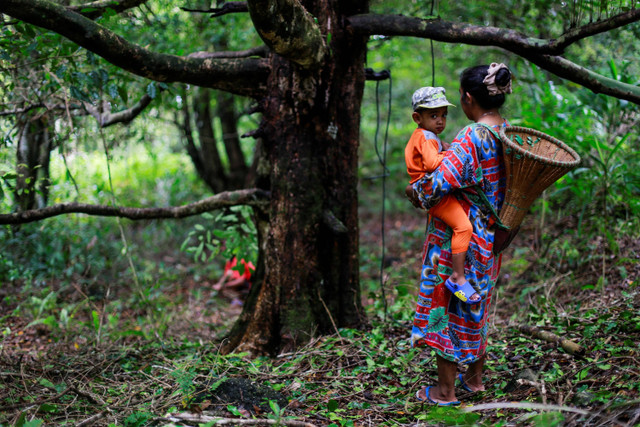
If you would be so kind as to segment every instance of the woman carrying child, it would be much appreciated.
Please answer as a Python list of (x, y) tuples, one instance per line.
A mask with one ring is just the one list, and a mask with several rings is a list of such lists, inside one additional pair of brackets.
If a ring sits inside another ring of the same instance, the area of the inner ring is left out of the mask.
[[(409, 140), (405, 149), (405, 160), (411, 185), (424, 177), (425, 173), (433, 172), (440, 164), (443, 158), (443, 145), (438, 135), (442, 133), (446, 127), (446, 120), (448, 113), (448, 106), (455, 106), (448, 102), (445, 96), (445, 89), (441, 87), (422, 87), (414, 92), (412, 99), (413, 112), (412, 117), (417, 126)], [(452, 229), (451, 246), (451, 262), (453, 271), (445, 282), (445, 286), (459, 298), (463, 301), (470, 303), (476, 303), (481, 299), (465, 278), (464, 266), (469, 242), (472, 234), (472, 227), (467, 214), (453, 194), (447, 194), (441, 198), (439, 202), (428, 211), (430, 215), (437, 217)]]
[[(412, 333), (413, 346), (428, 346), (435, 350), (438, 375), (438, 385), (422, 386), (415, 395), (419, 400), (445, 406), (460, 404), (455, 393), (456, 377), (463, 389), (470, 392), (483, 391), (482, 373), (487, 341), (488, 320), (492, 294), (500, 269), (501, 257), (493, 254), (495, 212), (499, 212), (505, 197), (506, 183), (502, 150), (496, 132), (508, 124), (499, 111), (505, 100), (505, 94), (511, 93), (511, 74), (505, 64), (492, 64), (469, 68), (460, 75), (460, 103), (465, 115), (474, 123), (462, 129), (443, 156), (440, 166), (408, 187), (407, 192), (414, 204), (427, 210), (436, 205), (446, 195), (456, 192), (458, 201), (467, 214), (473, 228), (465, 262), (466, 278), (480, 298), (476, 304), (468, 304), (453, 295), (444, 284), (452, 272), (451, 229), (438, 217), (430, 216), (427, 228), (420, 287)], [(468, 365), (467, 370), (456, 376), (458, 364)]]

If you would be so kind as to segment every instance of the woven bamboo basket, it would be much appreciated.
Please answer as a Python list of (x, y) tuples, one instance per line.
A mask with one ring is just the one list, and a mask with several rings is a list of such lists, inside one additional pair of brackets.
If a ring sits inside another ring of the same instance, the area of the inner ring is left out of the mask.
[(503, 144), (503, 150), (507, 179), (506, 185), (507, 189), (505, 200), (499, 215), (502, 222), (512, 229), (517, 228), (533, 203), (545, 189), (579, 164), (580, 158), (576, 152), (564, 143), (557, 139), (536, 130), (517, 126), (509, 126), (498, 130)]

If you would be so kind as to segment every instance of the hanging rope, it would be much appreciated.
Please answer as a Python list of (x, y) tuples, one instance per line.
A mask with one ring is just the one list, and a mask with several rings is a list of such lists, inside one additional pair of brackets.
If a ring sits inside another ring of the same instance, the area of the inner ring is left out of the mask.
[(388, 91), (388, 95), (387, 116), (382, 151), (381, 153), (378, 146), (378, 137), (380, 129), (381, 115), (380, 111), (379, 88), (380, 79), (376, 79), (376, 89), (375, 93), (376, 105), (376, 128), (374, 138), (374, 145), (377, 157), (383, 169), (382, 177), (382, 197), (381, 220), (381, 248), (380, 273), (380, 285), (384, 311), (384, 319), (387, 320), (388, 312), (384, 275), (384, 267), (386, 246), (385, 241), (385, 215), (386, 193), (386, 177), (390, 174), (386, 164), (386, 157), (391, 111), (392, 87), (392, 81), (390, 71), (384, 70), (383, 72), (377, 73), (380, 77), (384, 76), (389, 80)]
[[(431, 86), (435, 87), (435, 63), (434, 46), (433, 39), (430, 39), (431, 54), (432, 64), (432, 84)], [(432, 16), (434, 15), (435, 1), (436, 0), (432, 0), (431, 4), (431, 8), (430, 15)]]

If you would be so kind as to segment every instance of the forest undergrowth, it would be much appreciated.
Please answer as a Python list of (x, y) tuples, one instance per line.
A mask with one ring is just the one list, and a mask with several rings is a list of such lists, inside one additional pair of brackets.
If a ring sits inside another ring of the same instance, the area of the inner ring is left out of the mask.
[[(529, 425), (632, 426), (640, 424), (640, 371), (638, 343), (640, 335), (640, 305), (638, 295), (640, 244), (637, 239), (620, 237), (615, 254), (580, 263), (579, 270), (558, 263), (533, 230), (523, 230), (505, 256), (502, 276), (495, 292), (486, 367), (485, 392), (475, 394), (457, 390), (462, 407), (438, 408), (422, 404), (413, 397), (417, 388), (436, 383), (435, 356), (429, 351), (411, 348), (409, 338), (420, 260), (422, 218), (412, 213), (391, 216), (385, 223), (386, 243), (383, 275), (380, 279), (381, 225), (378, 216), (362, 214), (361, 241), (361, 273), (363, 300), (369, 315), (369, 326), (361, 330), (341, 330), (330, 336), (316, 337), (301, 348), (288, 350), (273, 358), (249, 358), (247, 354), (222, 355), (218, 350), (229, 326), (241, 310), (237, 295), (213, 290), (217, 272), (202, 274), (183, 253), (155, 253), (153, 262), (166, 279), (140, 296), (128, 275), (121, 275), (119, 285), (71, 282), (27, 299), (20, 279), (2, 285), (0, 314), (4, 328), (0, 342), (0, 424), (16, 426), (63, 425), (269, 425), (300, 426)], [(530, 335), (525, 329), (552, 333), (581, 347), (572, 355), (560, 344)], [(607, 242), (594, 240), (593, 252)], [(155, 273), (140, 271), (140, 280)]]

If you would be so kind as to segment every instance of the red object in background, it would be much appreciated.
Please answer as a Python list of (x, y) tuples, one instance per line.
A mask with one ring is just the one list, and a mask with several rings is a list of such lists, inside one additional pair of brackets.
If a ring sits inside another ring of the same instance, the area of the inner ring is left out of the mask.
[(251, 262), (247, 262), (243, 259), (240, 260), (240, 263), (244, 265), (244, 271), (242, 274), (235, 268), (237, 265), (237, 258), (234, 256), (231, 260), (227, 261), (225, 265), (224, 272), (225, 275), (230, 275), (232, 279), (244, 278), (248, 282), (251, 276), (251, 271), (255, 270), (255, 266)]

